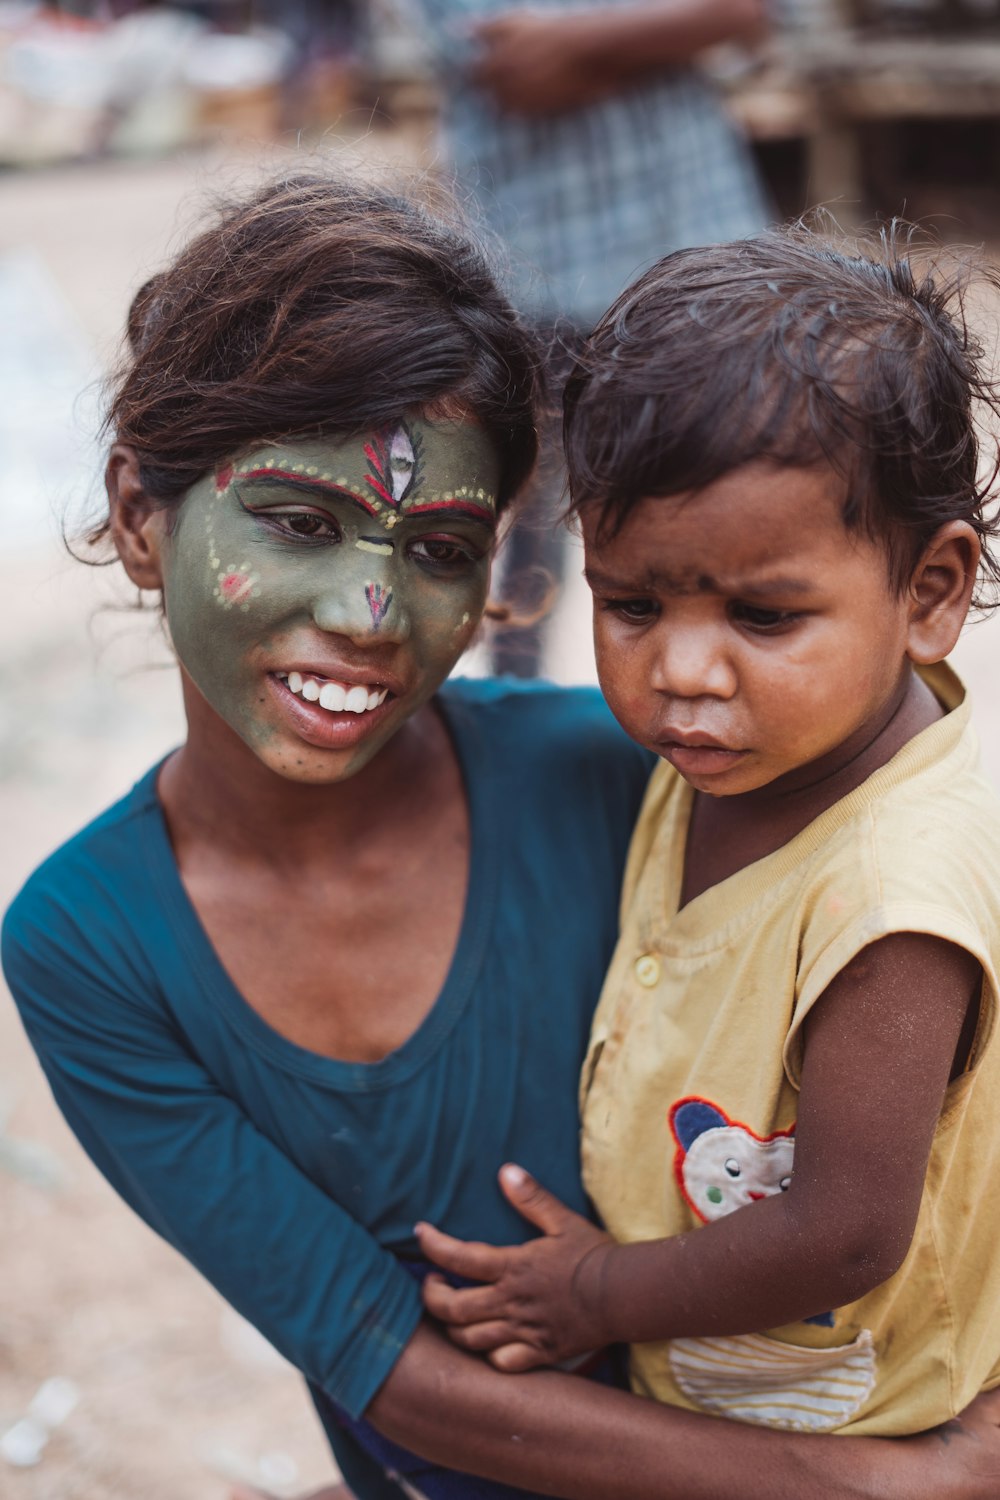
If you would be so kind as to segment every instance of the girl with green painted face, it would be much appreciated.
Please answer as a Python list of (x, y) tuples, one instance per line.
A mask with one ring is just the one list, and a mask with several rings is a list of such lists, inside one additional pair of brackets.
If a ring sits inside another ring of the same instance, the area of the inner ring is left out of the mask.
[(498, 525), (535, 459), (536, 352), (476, 246), (460, 231), (409, 202), (314, 175), (274, 184), (229, 209), (138, 295), (110, 411), (109, 515), (93, 539), (110, 535), (132, 581), (161, 596), (181, 672), (190, 732), (184, 745), (34, 873), (4, 922), (4, 967), (30, 1036), (70, 1125), (119, 1192), (304, 1372), (345, 1478), (358, 1498), (502, 1496), (507, 1486), (579, 1499), (894, 1495), (941, 1500), (994, 1494), (1000, 1454), (989, 1397), (961, 1423), (970, 1442), (827, 1440), (747, 1429), (649, 1403), (581, 1376), (548, 1371), (510, 1378), (449, 1344), (422, 1315), (414, 1221), (429, 1218), (462, 1238), (510, 1239), (524, 1224), (493, 1185), (500, 1163), (517, 1159), (580, 1210), (574, 1083), (615, 930), (616, 887), (649, 765), (589, 691), (447, 680), (483, 616)]

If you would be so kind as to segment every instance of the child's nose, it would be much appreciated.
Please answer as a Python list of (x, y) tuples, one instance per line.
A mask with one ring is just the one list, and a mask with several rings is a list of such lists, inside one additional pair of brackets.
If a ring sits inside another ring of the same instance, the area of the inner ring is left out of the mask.
[(707, 627), (701, 628), (665, 624), (652, 675), (652, 687), (665, 695), (683, 698), (713, 697), (727, 699), (734, 695), (737, 685), (735, 670), (720, 632)]

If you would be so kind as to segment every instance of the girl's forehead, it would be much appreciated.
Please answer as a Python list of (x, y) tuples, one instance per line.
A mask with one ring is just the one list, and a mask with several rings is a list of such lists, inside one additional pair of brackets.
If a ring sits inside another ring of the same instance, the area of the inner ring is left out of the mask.
[(480, 424), (465, 420), (430, 421), (415, 417), (358, 436), (279, 443), (252, 447), (220, 466), (206, 483), (222, 496), (233, 486), (303, 493), (320, 502), (348, 501), (388, 532), (402, 519), (457, 516), (496, 528), (499, 458), (494, 444)]
[(236, 473), (266, 475), (269, 470), (301, 480), (317, 479), (334, 485), (346, 480), (348, 489), (363, 488), (385, 503), (405, 503), (445, 491), (479, 492), (494, 506), (501, 464), (494, 442), (480, 424), (470, 419), (428, 419), (415, 416), (359, 435), (301, 439), (251, 445), (235, 458), (231, 466)]

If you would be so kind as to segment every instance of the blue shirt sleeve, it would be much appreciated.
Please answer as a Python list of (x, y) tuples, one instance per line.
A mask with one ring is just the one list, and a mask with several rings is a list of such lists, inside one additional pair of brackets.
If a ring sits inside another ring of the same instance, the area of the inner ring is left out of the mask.
[(102, 974), (92, 953), (78, 966), (53, 948), (46, 899), (29, 885), (12, 907), (4, 924), (2, 954), (7, 980), (59, 1107), (92, 1160), (131, 1207), (200, 1271), (281, 1353), (353, 1417), (361, 1413), (378, 1390), (419, 1322), (422, 1308), (414, 1280), (369, 1234), (301, 1172), (214, 1082), (149, 998), (135, 995), (110, 965)]

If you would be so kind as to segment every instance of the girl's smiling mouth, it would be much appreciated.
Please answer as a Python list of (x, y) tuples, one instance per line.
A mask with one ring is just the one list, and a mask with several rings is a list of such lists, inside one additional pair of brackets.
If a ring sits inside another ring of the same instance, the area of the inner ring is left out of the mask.
[(274, 674), (296, 695), (311, 703), (318, 703), (322, 709), (335, 713), (344, 712), (359, 715), (381, 706), (388, 695), (390, 689), (377, 685), (354, 684), (292, 671), (288, 673), (279, 672)]
[(266, 682), (283, 718), (298, 738), (318, 749), (350, 749), (367, 737), (392, 711), (397, 699), (396, 694), (382, 682), (352, 683), (311, 673), (275, 671), (266, 674)]

